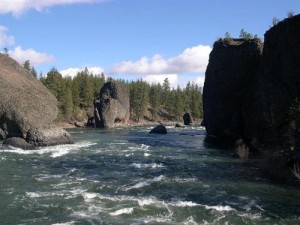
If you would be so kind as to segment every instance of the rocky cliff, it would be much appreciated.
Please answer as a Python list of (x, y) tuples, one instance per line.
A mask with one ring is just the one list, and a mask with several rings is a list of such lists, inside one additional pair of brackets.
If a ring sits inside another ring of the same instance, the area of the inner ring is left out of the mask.
[(96, 127), (106, 128), (110, 128), (114, 127), (116, 122), (121, 123), (127, 123), (129, 116), (129, 111), (130, 107), (129, 100), (129, 94), (127, 90), (119, 83), (114, 81), (111, 81), (104, 84), (100, 91), (100, 100), (94, 103), (95, 109), (95, 115)]
[[(37, 80), (24, 68), (14, 60), (4, 54), (0, 54), (0, 138), (5, 139), (11, 137), (19, 137), (25, 139), (29, 130), (39, 127), (47, 127), (56, 119), (58, 111), (56, 98), (53, 95), (41, 82)], [(69, 139), (67, 143), (71, 143)]]
[(260, 76), (261, 80), (262, 104), (263, 117), (265, 126), (260, 134), (261, 140), (265, 145), (277, 145), (281, 148), (287, 148), (291, 146), (298, 148), (300, 147), (296, 142), (299, 142), (300, 114), (300, 29), (300, 14), (286, 19), (280, 22), (265, 33), (265, 41), (261, 63)]
[(208, 135), (223, 138), (239, 138), (243, 132), (243, 125), (241, 117), (242, 110), (246, 94), (250, 87), (252, 87), (255, 81), (257, 71), (260, 63), (262, 52), (262, 42), (258, 39), (251, 40), (237, 39), (220, 39), (214, 43), (214, 48), (210, 54), (209, 63), (206, 72), (205, 82), (203, 90), (204, 124), (205, 124)]
[(300, 14), (286, 19), (280, 22), (265, 33), (265, 41), (263, 46), (257, 39), (247, 41), (235, 39), (230, 41), (222, 39), (216, 42), (210, 55), (209, 64), (207, 68), (203, 93), (204, 111), (204, 121), (208, 135), (225, 138), (230, 138), (234, 139), (241, 138), (250, 142), (256, 140), (262, 148), (277, 150), (281, 149), (287, 152), (291, 149), (299, 148), (300, 137), (299, 133), (300, 121)]

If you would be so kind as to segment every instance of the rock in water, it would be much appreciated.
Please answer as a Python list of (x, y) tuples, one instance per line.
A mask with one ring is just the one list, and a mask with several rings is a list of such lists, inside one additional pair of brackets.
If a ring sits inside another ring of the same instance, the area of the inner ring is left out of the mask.
[(36, 128), (31, 129), (28, 131), (26, 139), (29, 144), (36, 146), (46, 146), (62, 144), (72, 144), (73, 142), (69, 133), (63, 129), (53, 126), (46, 126), (42, 127)]
[(95, 102), (95, 118), (98, 118), (100, 115), (100, 121), (96, 120), (96, 126), (103, 128), (111, 128), (115, 126), (115, 122), (127, 123), (129, 118), (129, 110), (130, 108), (128, 91), (119, 83), (114, 81), (111, 81), (104, 84), (100, 91), (100, 102)]
[(164, 134), (167, 134), (167, 130), (165, 126), (163, 125), (159, 125), (155, 127), (148, 133)]
[[(0, 138), (5, 139), (11, 137), (27, 138), (27, 141), (30, 140), (30, 144), (37, 146), (51, 145), (67, 143), (71, 142), (70, 136), (64, 129), (57, 129), (49, 126), (56, 119), (58, 112), (57, 101), (53, 94), (39, 81), (32, 76), (29, 72), (14, 60), (4, 54), (0, 54), (0, 134)], [(25, 143), (21, 143), (21, 140), (14, 139), (12, 140), (8, 140), (9, 143), (20, 143), (26, 147)]]
[(185, 128), (185, 125), (184, 125), (180, 123), (177, 123), (176, 122), (175, 127), (180, 128)]
[(3, 145), (7, 145), (19, 148), (26, 150), (30, 150), (35, 149), (35, 147), (27, 142), (26, 141), (25, 139), (17, 137), (11, 137), (13, 138), (8, 138), (4, 140)]
[[(253, 88), (253, 86), (260, 63), (263, 45), (259, 39), (248, 40), (240, 39), (220, 39), (214, 43), (213, 51), (210, 54), (209, 63), (206, 71), (203, 92), (203, 98), (204, 118), (206, 130), (208, 135), (223, 138), (239, 138), (242, 132), (242, 106), (245, 100), (245, 96), (248, 90)], [(256, 89), (251, 91), (255, 93)]]
[(192, 115), (188, 112), (186, 112), (183, 116), (184, 125), (192, 125), (194, 123), (193, 120)]
[(58, 111), (56, 98), (53, 95), (42, 83), (29, 74), (27, 70), (20, 65), (14, 60), (4, 54), (0, 54), (0, 131), (0, 135), (3, 139), (7, 137), (21, 137), (25, 138), (28, 130), (38, 125), (47, 125), (52, 123), (56, 119)]

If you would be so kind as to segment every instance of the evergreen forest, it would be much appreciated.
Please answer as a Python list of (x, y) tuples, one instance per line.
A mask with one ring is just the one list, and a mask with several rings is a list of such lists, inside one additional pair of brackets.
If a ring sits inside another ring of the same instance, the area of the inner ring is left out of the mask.
[[(163, 83), (151, 84), (141, 79), (134, 81), (117, 80), (128, 90), (130, 101), (130, 117), (131, 121), (138, 122), (145, 120), (152, 121), (158, 120), (173, 121), (182, 121), (182, 115), (186, 112), (190, 112), (195, 120), (202, 119), (202, 88), (193, 82), (188, 82), (185, 88), (181, 88), (179, 85), (176, 89), (171, 87), (167, 77)], [(63, 77), (57, 69), (53, 68), (44, 76), (40, 76), (40, 80), (54, 95), (58, 99), (59, 114), (58, 121), (84, 121), (93, 111), (93, 101), (99, 97), (100, 90), (104, 83), (113, 79), (102, 74), (98, 75), (90, 73), (87, 68), (79, 73), (74, 77)]]

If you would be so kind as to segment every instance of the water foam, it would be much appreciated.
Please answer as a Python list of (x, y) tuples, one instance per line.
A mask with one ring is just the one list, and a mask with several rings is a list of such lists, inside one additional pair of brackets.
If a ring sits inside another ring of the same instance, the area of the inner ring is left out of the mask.
[(76, 221), (72, 221), (68, 222), (62, 223), (56, 223), (51, 225), (72, 225), (76, 223)]
[(178, 202), (173, 202), (168, 205), (179, 207), (191, 207), (200, 206), (200, 204), (195, 203), (191, 201), (176, 201)]
[(141, 169), (147, 168), (154, 169), (158, 168), (162, 168), (166, 167), (162, 164), (153, 163), (147, 164), (138, 163), (135, 163), (131, 164), (131, 166), (139, 169), (143, 168)]
[(114, 212), (110, 213), (109, 214), (113, 216), (116, 216), (124, 214), (132, 214), (132, 213), (134, 209), (132, 208), (122, 208), (124, 209), (120, 209)]
[(59, 157), (67, 154), (70, 152), (77, 151), (83, 148), (91, 146), (96, 144), (97, 143), (85, 142), (78, 142), (80, 143), (61, 145), (51, 146), (45, 147), (41, 147), (35, 150), (25, 150), (18, 148), (10, 146), (10, 149), (8, 149), (0, 150), (0, 152), (2, 152), (13, 153), (22, 155), (39, 154), (41, 155), (50, 153), (50, 156), (53, 158)]
[(229, 211), (235, 211), (235, 209), (231, 208), (232, 207), (226, 205), (226, 206), (219, 205), (215, 206), (211, 206), (205, 205), (203, 206), (207, 209), (212, 209), (220, 212)]
[(131, 187), (123, 188), (124, 191), (127, 191), (133, 189), (137, 189), (142, 188), (146, 186), (149, 186), (153, 183), (162, 181), (164, 178), (164, 176), (162, 175), (159, 176), (151, 179), (149, 179), (139, 182), (132, 186)]

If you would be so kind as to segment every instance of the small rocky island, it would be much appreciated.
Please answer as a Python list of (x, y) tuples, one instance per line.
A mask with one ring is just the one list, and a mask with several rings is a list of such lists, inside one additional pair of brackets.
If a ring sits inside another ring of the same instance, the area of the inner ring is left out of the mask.
[(14, 60), (4, 54), (0, 54), (0, 135), (0, 139), (5, 139), (4, 144), (6, 143), (13, 146), (26, 149), (33, 148), (37, 146), (44, 146), (60, 144), (68, 144), (73, 143), (70, 134), (66, 131), (53, 125), (58, 113), (57, 102), (56, 98), (53, 95), (41, 82), (36, 79), (23, 67)]
[(110, 81), (105, 83), (101, 89), (99, 96), (99, 100), (94, 101), (94, 113), (95, 123), (96, 127), (101, 128), (110, 128), (114, 127), (116, 122), (125, 124), (128, 122), (130, 113), (129, 110), (130, 110), (129, 95), (128, 91), (119, 83), (115, 81)]

